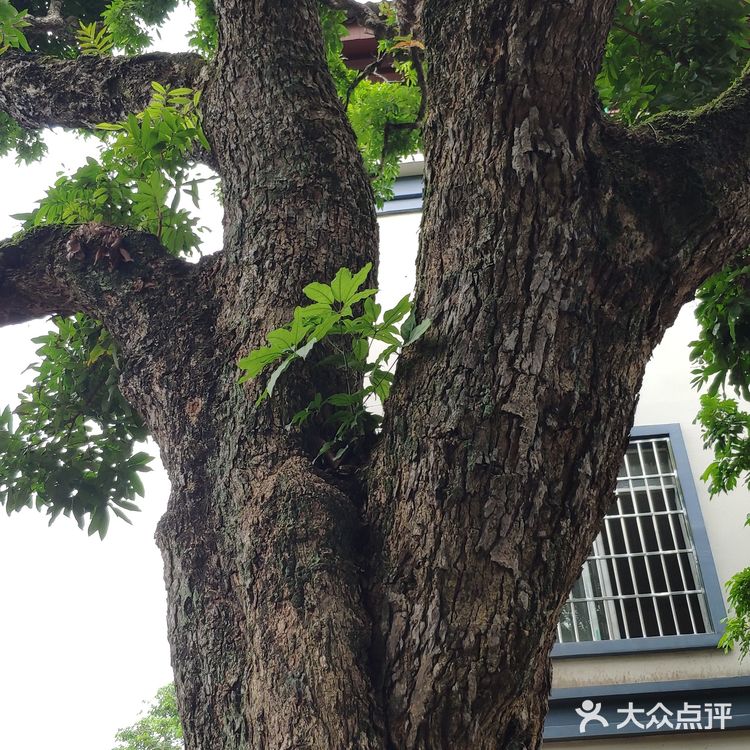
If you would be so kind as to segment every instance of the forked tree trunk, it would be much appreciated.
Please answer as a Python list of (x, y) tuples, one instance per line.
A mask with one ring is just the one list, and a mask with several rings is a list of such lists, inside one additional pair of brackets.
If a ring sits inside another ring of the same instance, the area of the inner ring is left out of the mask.
[[(170, 638), (179, 704), (189, 750), (531, 750), (540, 747), (550, 681), (549, 655), (557, 618), (608, 504), (648, 356), (698, 283), (748, 244), (746, 171), (724, 167), (746, 161), (750, 128), (735, 112), (747, 110), (750, 88), (744, 81), (698, 118), (671, 118), (630, 134), (604, 122), (591, 94), (615, 2), (401, 0), (402, 16), (419, 28), (428, 49), (425, 204), (417, 276), (417, 314), (435, 321), (422, 341), (403, 356), (381, 436), (369, 463), (352, 479), (315, 466), (307, 445), (283, 428), (292, 410), (324, 385), (312, 368), (299, 368), (260, 409), (254, 406), (260, 384), (237, 385), (236, 361), (291, 315), (306, 283), (377, 259), (377, 228), (370, 189), (354, 138), (325, 66), (316, 1), (219, 0), (219, 56), (204, 74), (206, 128), (224, 185), (224, 252), (187, 269), (151, 260), (149, 284), (129, 280), (101, 295), (92, 280), (41, 254), (42, 291), (62, 313), (81, 308), (104, 319), (123, 350), (123, 391), (141, 411), (158, 441), (173, 488), (157, 537), (165, 559)], [(15, 306), (0, 304), (0, 325), (42, 312), (26, 256), (0, 247), (0, 283)], [(143, 250), (136, 276), (150, 256)]]
[(207, 101), (211, 135), (225, 186), (225, 251), (203, 274), (217, 284), (205, 321), (212, 344), (197, 355), (187, 340), (180, 372), (187, 381), (205, 369), (192, 402), (188, 383), (169, 386), (184, 395), (167, 423), (185, 428), (161, 438), (173, 484), (170, 508), (158, 531), (166, 563), (173, 660), (188, 749), (250, 748), (524, 749), (539, 748), (550, 683), (549, 655), (560, 610), (608, 504), (648, 356), (679, 307), (677, 299), (655, 312), (652, 303), (664, 277), (642, 280), (632, 257), (649, 255), (651, 238), (611, 230), (628, 223), (628, 207), (612, 198), (616, 169), (607, 157), (591, 90), (613, 4), (592, 4), (588, 17), (566, 4), (506, 3), (425, 3), (421, 21), (429, 54), (429, 119), (425, 132), (427, 175), (417, 291), (418, 315), (435, 321), (423, 344), (403, 359), (382, 436), (365, 482), (355, 487), (313, 466), (308, 455), (282, 427), (290, 406), (311, 390), (302, 373), (271, 406), (253, 407), (258, 386), (237, 386), (235, 359), (262, 341), (265, 330), (287, 319), (304, 283), (375, 259), (377, 235), (370, 195), (353, 139), (326, 73), (312, 0), (280, 10), (274, 2), (221, 2), (222, 44)]

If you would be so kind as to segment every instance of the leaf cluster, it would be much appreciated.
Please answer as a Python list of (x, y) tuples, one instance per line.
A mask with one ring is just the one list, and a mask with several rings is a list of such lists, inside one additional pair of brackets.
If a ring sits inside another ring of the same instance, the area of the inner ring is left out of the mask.
[(9, 514), (27, 507), (45, 511), (52, 524), (61, 514), (74, 517), (82, 529), (88, 515), (88, 534), (98, 533), (103, 539), (107, 531), (110, 511), (127, 522), (126, 512), (139, 510), (133, 501), (144, 492), (139, 473), (150, 470), (147, 465), (152, 459), (148, 454), (134, 451), (136, 442), (146, 438), (143, 422), (121, 395), (118, 386), (117, 352), (112, 340), (96, 321), (80, 314), (70, 318), (55, 317), (53, 330), (33, 341), (39, 345), (37, 354), (42, 360), (31, 368), (37, 372), (34, 381), (22, 392), (20, 404), (12, 414), (8, 407), (0, 415), (0, 502)]
[(47, 224), (72, 224), (93, 221), (116, 225), (127, 225), (156, 235), (168, 251), (176, 255), (188, 255), (200, 247), (198, 219), (180, 205), (181, 199), (187, 195), (198, 208), (198, 186), (201, 180), (191, 175), (191, 154), (198, 145), (209, 148), (202, 130), (198, 106), (200, 93), (187, 88), (168, 89), (154, 81), (152, 101), (142, 113), (131, 115), (123, 123), (102, 123), (97, 127), (109, 136), (108, 147), (103, 149), (98, 159), (91, 158), (71, 176), (61, 174), (32, 213), (16, 215), (26, 229)]
[[(700, 424), (705, 448), (713, 452), (714, 458), (702, 475), (712, 496), (735, 489), (741, 479), (746, 486), (750, 483), (750, 414), (742, 409), (738, 399), (727, 395), (727, 390), (747, 401), (750, 395), (750, 265), (727, 269), (709, 278), (697, 292), (696, 316), (700, 331), (699, 338), (691, 343), (691, 359), (695, 363), (693, 385), (698, 388), (708, 387), (700, 400), (702, 404), (695, 421)], [(727, 584), (729, 602), (735, 613), (726, 619), (726, 632), (719, 643), (726, 649), (737, 646), (743, 659), (750, 651), (750, 568), (733, 576)]]
[(602, 69), (597, 79), (597, 87), (605, 109), (612, 115), (628, 123), (636, 123), (650, 115), (665, 111), (691, 108), (707, 102), (729, 86), (750, 57), (750, 27), (748, 23), (748, 4), (743, 0), (620, 0), (612, 29), (608, 39)]
[(691, 343), (691, 360), (695, 364), (693, 385), (699, 387), (708, 383), (708, 393), (713, 395), (729, 386), (744, 398), (750, 401), (750, 266), (744, 266), (737, 269), (727, 269), (709, 278), (696, 293), (698, 303), (695, 314), (700, 327), (700, 337)]
[(750, 415), (741, 410), (737, 401), (726, 394), (728, 388), (747, 400), (750, 394), (750, 266), (744, 266), (734, 270), (728, 269), (708, 279), (697, 292), (698, 305), (695, 312), (699, 327), (699, 338), (691, 343), (691, 359), (694, 364), (693, 385), (697, 388), (707, 387), (707, 391), (701, 398), (701, 408), (695, 420), (700, 423), (705, 448), (713, 451), (715, 458), (701, 477), (709, 483), (709, 492), (713, 495), (733, 489), (744, 473), (746, 484), (750, 478)]
[(170, 684), (158, 690), (156, 695), (145, 714), (129, 727), (119, 730), (116, 735), (116, 744), (113, 750), (180, 750), (184, 747), (183, 738), (183, 733), (178, 714), (174, 684)]
[[(29, 163), (39, 159), (46, 153), (46, 148), (39, 134), (35, 132), (25, 130), (7, 114), (0, 110), (0, 157), (7, 155), (11, 151), (16, 151), (16, 163)], [(6, 0), (0, 0), (0, 56), (12, 48), (19, 49), (29, 52), (31, 48), (23, 30), (30, 25), (26, 19), (28, 15), (27, 11), (18, 11)]]
[(0, 158), (8, 155), (11, 151), (15, 151), (15, 158), (16, 164), (28, 164), (39, 160), (47, 154), (47, 148), (41, 136), (40, 131), (27, 130), (23, 128), (5, 112), (0, 111)]
[(737, 401), (730, 398), (721, 398), (717, 395), (705, 394), (701, 396), (701, 406), (696, 419), (701, 425), (704, 448), (713, 452), (714, 458), (701, 476), (702, 480), (708, 482), (708, 488), (711, 495), (728, 492), (735, 488), (740, 478), (744, 476), (744, 484), (750, 483), (750, 423), (750, 414), (741, 410)]
[(105, 56), (110, 54), (114, 45), (114, 38), (107, 25), (103, 23), (100, 28), (97, 22), (86, 24), (79, 22), (79, 28), (76, 33), (75, 37), (80, 49), (81, 54), (85, 56)]
[[(244, 372), (239, 382), (254, 378), (269, 367), (274, 367), (259, 398), (258, 404), (272, 395), (279, 379), (294, 361), (307, 358), (315, 347), (323, 353), (314, 362), (313, 367), (330, 369), (343, 376), (347, 391), (326, 394), (317, 393), (312, 401), (292, 417), (289, 427), (301, 427), (311, 421), (317, 422), (326, 436), (315, 459), (329, 454), (336, 463), (359, 442), (365, 442), (374, 435), (382, 419), (371, 407), (388, 398), (394, 377), (392, 371), (396, 358), (403, 348), (417, 341), (431, 324), (429, 318), (417, 324), (412, 311), (408, 295), (381, 315), (381, 306), (373, 301), (378, 289), (363, 287), (373, 265), (368, 264), (354, 275), (348, 268), (341, 268), (330, 284), (314, 282), (304, 287), (303, 293), (312, 303), (295, 309), (291, 323), (267, 334), (267, 345), (252, 351), (237, 364)], [(340, 378), (331, 378), (331, 382), (340, 382)]]
[[(60, 514), (73, 515), (82, 527), (88, 515), (88, 533), (106, 534), (110, 511), (124, 519), (126, 510), (138, 510), (132, 500), (144, 491), (137, 473), (147, 470), (148, 454), (134, 452), (135, 443), (147, 437), (141, 420), (131, 409), (118, 390), (119, 371), (115, 346), (99, 322), (80, 314), (71, 318), (55, 318), (53, 330), (39, 339), (37, 377), (25, 391), (14, 415), (6, 408), (0, 427), (0, 500), (9, 513), (32, 505), (47, 512), (53, 522)], [(188, 194), (198, 206), (197, 179), (189, 179), (190, 152), (196, 143), (207, 145), (200, 126), (199, 94), (187, 88), (170, 90), (154, 82), (152, 102), (145, 111), (117, 124), (101, 124), (108, 143), (99, 160), (91, 159), (72, 176), (61, 176), (33, 213), (21, 216), (27, 228), (47, 224), (69, 224), (90, 221), (132, 226), (156, 234), (172, 254), (187, 254), (197, 248), (196, 219), (178, 205), (181, 195)]]
[(218, 45), (218, 34), (215, 9), (213, 0), (194, 0), (196, 19), (189, 40), (192, 47), (197, 51), (205, 56), (210, 57), (215, 51)]
[(729, 606), (734, 610), (734, 615), (725, 621), (726, 629), (718, 644), (727, 651), (735, 647), (739, 648), (741, 658), (747, 657), (750, 653), (750, 568), (746, 568), (734, 575), (727, 584)]
[(12, 48), (17, 49), (21, 49), (27, 52), (32, 51), (23, 30), (31, 24), (25, 19), (28, 15), (27, 11), (18, 11), (6, 0), (0, 0), (0, 56)]
[(136, 54), (144, 51), (153, 42), (152, 29), (165, 22), (169, 13), (176, 8), (178, 4), (177, 0), (112, 0), (104, 9), (101, 14), (101, 18), (107, 31), (111, 35), (114, 46), (128, 54)]
[[(361, 77), (359, 72), (348, 67), (344, 58), (342, 38), (346, 35), (346, 12), (331, 10), (321, 5), (320, 12), (327, 63), (340, 98), (347, 106), (347, 114), (354, 130), (365, 165), (372, 182), (377, 205), (382, 206), (384, 202), (393, 196), (392, 186), (398, 176), (400, 160), (419, 151), (421, 147), (421, 131), (420, 127), (387, 131), (389, 124), (416, 123), (420, 109), (421, 92), (417, 84), (417, 76), (409, 52), (413, 43), (406, 37), (397, 37), (380, 42), (379, 53), (383, 60), (388, 55), (395, 69), (402, 76), (400, 81), (371, 80), (377, 75), (376, 69), (371, 77)], [(395, 12), (385, 3), (392, 25), (396, 25)]]

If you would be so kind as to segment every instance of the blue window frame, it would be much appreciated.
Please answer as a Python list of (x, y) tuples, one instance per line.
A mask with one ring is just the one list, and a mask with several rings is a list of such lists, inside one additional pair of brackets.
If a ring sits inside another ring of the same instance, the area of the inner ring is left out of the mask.
[(396, 180), (393, 189), (393, 198), (385, 202), (383, 206), (378, 212), (379, 216), (387, 215), (418, 212), (422, 211), (422, 203), (423, 179), (421, 175), (401, 177)]
[(620, 471), (612, 509), (564, 609), (553, 656), (560, 657), (715, 647), (723, 631), (724, 604), (681, 431), (678, 424), (635, 427), (631, 433), (631, 441)]

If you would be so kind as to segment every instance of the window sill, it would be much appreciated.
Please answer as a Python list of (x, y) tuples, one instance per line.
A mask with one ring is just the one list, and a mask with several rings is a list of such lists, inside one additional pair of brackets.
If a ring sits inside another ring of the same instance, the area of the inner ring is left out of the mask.
[(668, 636), (624, 639), (605, 641), (596, 641), (569, 643), (556, 643), (552, 650), (552, 658), (558, 659), (563, 658), (593, 656), (602, 656), (637, 653), (700, 649), (716, 649), (719, 640), (723, 632), (723, 627), (720, 633)]

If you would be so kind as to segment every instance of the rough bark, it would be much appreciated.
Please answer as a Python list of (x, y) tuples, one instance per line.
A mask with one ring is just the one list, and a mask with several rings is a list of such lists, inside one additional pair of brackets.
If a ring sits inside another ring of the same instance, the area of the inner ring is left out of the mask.
[(166, 85), (200, 87), (205, 63), (199, 55), (184, 53), (179, 54), (151, 53), (130, 58), (89, 56), (73, 60), (65, 60), (13, 51), (0, 55), (0, 108), (25, 128), (63, 127), (92, 129), (100, 122), (116, 122), (125, 118), (128, 113), (141, 111), (149, 103), (152, 80)]
[(359, 563), (354, 556), (358, 530), (357, 506), (338, 485), (315, 470), (304, 450), (282, 428), (300, 391), (292, 386), (268, 407), (253, 408), (259, 385), (237, 386), (236, 358), (262, 342), (266, 330), (289, 318), (307, 280), (330, 278), (342, 264), (356, 269), (375, 256), (377, 236), (372, 196), (352, 134), (325, 67), (315, 0), (298, 2), (282, 10), (276, 3), (235, 1), (218, 4), (221, 44), (216, 61), (217, 74), (205, 92), (207, 126), (223, 178), (225, 247), (218, 279), (221, 303), (217, 313), (215, 339), (221, 361), (216, 363), (213, 386), (196, 426), (196, 441), (212, 450), (198, 466), (187, 447), (183, 465), (172, 475), (173, 489), (168, 512), (160, 526), (159, 543), (164, 553), (169, 594), (170, 632), (178, 693), (189, 746), (212, 748), (380, 747), (375, 707), (366, 671), (369, 625), (360, 597)]
[[(375, 259), (377, 235), (372, 196), (351, 130), (326, 72), (315, 1), (223, 0), (217, 4), (221, 46), (205, 83), (205, 126), (225, 188), (225, 250), (193, 267), (168, 258), (154, 240), (131, 232), (124, 237), (134, 261), (109, 267), (66, 257), (68, 230), (48, 228), (0, 247), (0, 325), (79, 309), (103, 319), (122, 347), (123, 391), (144, 416), (161, 448), (172, 486), (169, 508), (158, 529), (168, 593), (170, 639), (181, 714), (189, 750), (269, 748), (428, 750), (538, 749), (550, 680), (549, 658), (557, 617), (609, 501), (648, 356), (700, 281), (748, 247), (749, 142), (745, 79), (712, 106), (693, 116), (669, 116), (631, 133), (606, 122), (590, 96), (615, 2), (555, 3), (429, 0), (403, 4), (429, 49), (425, 206), (418, 266), (417, 313), (434, 321), (428, 335), (404, 356), (373, 461), (352, 479), (313, 466), (309, 444), (283, 429), (291, 410), (324, 383), (314, 367), (299, 368), (260, 409), (253, 406), (260, 384), (237, 385), (236, 359), (262, 342), (265, 331), (288, 319), (305, 283)], [(164, 77), (143, 62), (105, 61), (49, 62), (14, 54), (0, 61), (12, 75), (0, 82), (0, 106), (27, 124), (89, 125), (142, 106), (139, 84)], [(78, 104), (69, 93), (123, 75), (112, 104), (102, 95)], [(28, 92), (34, 77), (65, 89), (52, 103), (35, 102)], [(191, 83), (201, 68), (190, 58), (175, 82)]]
[(166, 296), (179, 295), (182, 291), (172, 286), (193, 273), (195, 267), (169, 256), (153, 236), (127, 229), (117, 230), (117, 235), (131, 260), (127, 262), (123, 256), (97, 259), (95, 247), (71, 255), (70, 237), (76, 237), (77, 227), (43, 227), (29, 232), (18, 239), (0, 243), (0, 325), (10, 325), (53, 314), (69, 314), (80, 311), (106, 320), (108, 326), (123, 339), (130, 339), (128, 332), (133, 322), (139, 318), (160, 313)]
[[(474, 3), (470, 13), (455, 3), (426, 1), (421, 21), (430, 58), (428, 85), (430, 117), (425, 129), (426, 197), (417, 276), (418, 315), (434, 318), (424, 346), (404, 357), (371, 476), (370, 513), (376, 532), (372, 597), (389, 740), (398, 748), (538, 748), (549, 686), (548, 658), (559, 613), (610, 501), (615, 472), (627, 438), (645, 365), (652, 350), (698, 283), (725, 258), (747, 246), (743, 196), (728, 205), (722, 163), (717, 149), (694, 131), (646, 170), (656, 146), (629, 165), (612, 147), (613, 129), (603, 125), (590, 95), (613, 5), (607, 4)], [(688, 156), (701, 176), (674, 190), (686, 168), (672, 177), (667, 168)], [(646, 174), (661, 181), (634, 207), (632, 197), (648, 183)], [(708, 134), (718, 115), (702, 114), (695, 124)], [(691, 215), (696, 201), (710, 198), (712, 207)], [(724, 211), (732, 212), (732, 235), (722, 221)], [(731, 137), (747, 154), (745, 133)], [(688, 154), (685, 142), (701, 142)]]

